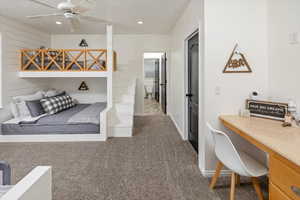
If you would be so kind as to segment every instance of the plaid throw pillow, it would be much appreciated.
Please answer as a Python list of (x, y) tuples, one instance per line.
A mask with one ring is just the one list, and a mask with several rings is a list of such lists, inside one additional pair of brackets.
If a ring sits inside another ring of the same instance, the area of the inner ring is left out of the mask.
[(42, 106), (46, 113), (50, 114), (54, 114), (59, 112), (70, 108), (74, 106), (76, 106), (75, 105), (72, 98), (68, 95), (64, 95), (62, 96), (58, 96), (47, 98), (40, 100)]

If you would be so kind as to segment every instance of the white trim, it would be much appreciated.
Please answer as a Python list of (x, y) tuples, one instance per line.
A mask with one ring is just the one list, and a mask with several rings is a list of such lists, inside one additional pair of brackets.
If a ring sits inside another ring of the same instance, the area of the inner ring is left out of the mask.
[(171, 119), (174, 124), (182, 139), (182, 140), (186, 141), (188, 139), (185, 138), (183, 133), (179, 126), (174, 118), (172, 114), (168, 114), (168, 115)]
[[(215, 170), (201, 170), (201, 174), (205, 177), (213, 177), (214, 173), (215, 175)], [(220, 176), (230, 176), (232, 172), (231, 170), (221, 170)]]
[(106, 141), (106, 136), (103, 134), (53, 134), (51, 135), (0, 135), (0, 143), (15, 142), (75, 142), (94, 141)]
[(109, 73), (107, 71), (103, 72), (87, 72), (89, 71), (83, 72), (79, 71), (73, 72), (47, 72), (33, 71), (25, 72), (27, 71), (22, 71), (17, 73), (20, 78), (44, 78), (48, 77), (52, 78), (57, 77), (69, 78), (84, 77), (108, 77), (109, 75)]
[(39, 166), (35, 168), (20, 181), (14, 186), (3, 196), (2, 196), (1, 200), (38, 200), (36, 199), (51, 200), (52, 198), (52, 176), (51, 167), (49, 166)]

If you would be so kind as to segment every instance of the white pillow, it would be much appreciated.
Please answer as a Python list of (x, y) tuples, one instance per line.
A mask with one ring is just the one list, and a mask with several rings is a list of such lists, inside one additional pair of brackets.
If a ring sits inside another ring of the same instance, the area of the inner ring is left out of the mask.
[(57, 95), (61, 93), (63, 91), (54, 89), (49, 89), (49, 90), (45, 92), (45, 97), (52, 97)]
[(35, 93), (30, 95), (25, 95), (13, 97), (14, 102), (30, 101), (36, 100), (44, 98), (43, 92), (41, 91), (39, 91)]
[(15, 108), (14, 106), (11, 107), (11, 111), (13, 114), (15, 118), (21, 118), (30, 116), (30, 114), (29, 109), (28, 109), (26, 104), (25, 101), (29, 101), (38, 100), (44, 98), (43, 92), (41, 91), (39, 91), (34, 94), (28, 95), (26, 95), (13, 97), (13, 104), (15, 104)]
[(11, 102), (10, 105), (10, 109), (12, 114), (14, 118), (18, 118), (20, 116), (17, 106), (15, 102)]

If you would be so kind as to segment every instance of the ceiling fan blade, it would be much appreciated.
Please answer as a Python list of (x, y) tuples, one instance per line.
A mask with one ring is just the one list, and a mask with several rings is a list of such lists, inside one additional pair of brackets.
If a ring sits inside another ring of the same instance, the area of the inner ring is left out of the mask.
[(63, 14), (59, 13), (53, 13), (55, 14), (51, 14), (39, 15), (27, 16), (27, 18), (32, 19), (43, 18), (44, 17), (59, 16), (65, 16)]
[(50, 8), (54, 9), (58, 9), (56, 7), (49, 4), (41, 1), (39, 0), (28, 0), (30, 1), (37, 4)]
[(107, 24), (114, 24), (113, 22), (106, 20), (100, 19), (95, 17), (89, 16), (80, 15), (80, 19), (88, 21), (100, 23)]
[(94, 0), (82, 0), (77, 4), (76, 4), (75, 8), (72, 9), (72, 11), (78, 13), (82, 13), (86, 12), (95, 7), (95, 5), (96, 1)]

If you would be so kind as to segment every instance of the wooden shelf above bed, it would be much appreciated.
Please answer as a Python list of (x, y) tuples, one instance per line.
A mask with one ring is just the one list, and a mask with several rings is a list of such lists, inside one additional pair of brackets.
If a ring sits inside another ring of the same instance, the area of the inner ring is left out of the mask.
[[(107, 49), (22, 49), (21, 51), (20, 62), (21, 66), (20, 68), (21, 72), (107, 72)], [(116, 69), (116, 52), (114, 52), (113, 57), (113, 64), (114, 72)]]

